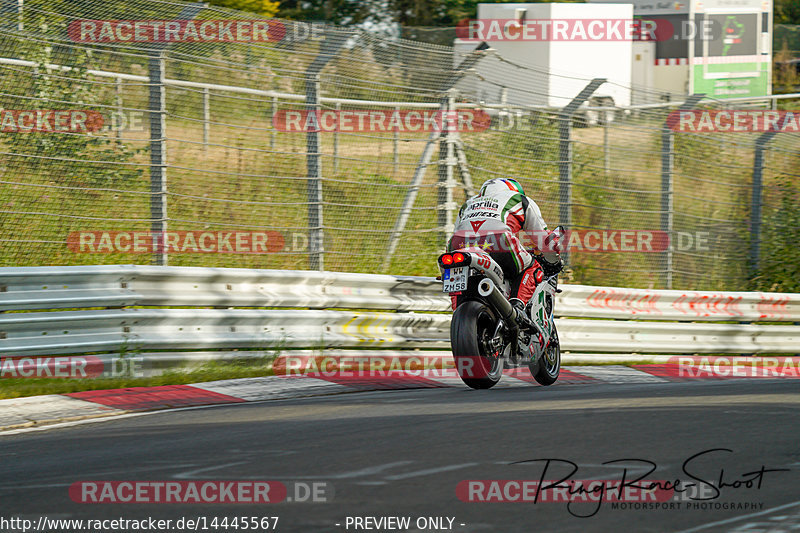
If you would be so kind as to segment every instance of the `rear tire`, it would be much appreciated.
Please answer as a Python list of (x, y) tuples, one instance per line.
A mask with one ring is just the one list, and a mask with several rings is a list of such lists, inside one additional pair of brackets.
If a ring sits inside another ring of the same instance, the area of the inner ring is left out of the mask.
[(548, 386), (554, 383), (558, 378), (560, 371), (560, 344), (557, 331), (554, 327), (550, 343), (545, 351), (535, 364), (533, 363), (529, 364), (529, 368), (535, 380), (540, 384), (544, 386)]
[(497, 319), (493, 311), (484, 304), (476, 301), (467, 301), (456, 308), (451, 323), (451, 347), (459, 375), (465, 384), (474, 389), (487, 389), (493, 387), (502, 377), (503, 366), (502, 347), (496, 356), (492, 356), (489, 345), (497, 324)]

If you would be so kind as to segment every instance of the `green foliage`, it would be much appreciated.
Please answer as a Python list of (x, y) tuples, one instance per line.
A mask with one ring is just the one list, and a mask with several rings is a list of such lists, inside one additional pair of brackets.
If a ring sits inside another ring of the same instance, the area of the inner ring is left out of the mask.
[[(370, 18), (389, 19), (403, 26), (426, 27), (434, 26), (445, 27), (452, 27), (462, 20), (477, 16), (478, 3), (506, 3), (502, 0), (487, 1), (481, 0), (390, 0), (386, 3), (378, 0), (287, 0), (281, 2), (278, 16), (296, 20), (320, 20), (338, 24), (357, 24)], [(569, 3), (574, 0), (561, 0)]]
[(372, 1), (348, 0), (285, 0), (280, 2), (278, 17), (294, 20), (317, 21), (323, 21), (335, 24), (359, 24), (371, 16), (375, 7)]
[(265, 17), (273, 17), (278, 11), (280, 2), (269, 0), (208, 0), (209, 4), (232, 9), (255, 13)]
[[(437, 0), (433, 1), (425, 0), (389, 0), (390, 8), (397, 21), (406, 26), (453, 26), (465, 19), (477, 17), (478, 3), (508, 3), (503, 0)], [(570, 2), (574, 0), (560, 0), (564, 2)]]
[(800, 1), (796, 0), (775, 0), (774, 9), (774, 24), (800, 24)]
[[(119, 164), (129, 161), (134, 155), (135, 151), (117, 142), (102, 131), (93, 131), (92, 125), (98, 124), (93, 118), (99, 112), (107, 122), (109, 114), (103, 111), (111, 108), (109, 98), (97, 90), (97, 86), (87, 82), (88, 76), (87, 69), (92, 60), (92, 52), (88, 50), (73, 51), (67, 62), (65, 55), (54, 59), (54, 46), (46, 43), (33, 43), (25, 53), (25, 58), (36, 63), (33, 73), (6, 78), (2, 85), (16, 90), (2, 90), (7, 95), (14, 92), (20, 93), (18, 84), (24, 84), (24, 96), (4, 98), (2, 102), (4, 109), (70, 110), (87, 112), (90, 118), (86, 121), (87, 131), (80, 130), (54, 133), (37, 131), (5, 135), (3, 140), (9, 152), (29, 157), (24, 165), (28, 168), (14, 170), (28, 175), (51, 179), (55, 183), (84, 187), (111, 187), (123, 180), (137, 178), (141, 172)], [(47, 66), (54, 63), (69, 65), (69, 70), (52, 69)], [(95, 162), (77, 166), (72, 162), (76, 159)], [(39, 27), (43, 34), (47, 34), (48, 28), (43, 22)]]
[(767, 205), (775, 206), (765, 210), (762, 219), (762, 231), (760, 269), (751, 281), (751, 289), (756, 290), (787, 292), (800, 292), (800, 249), (797, 245), (800, 240), (800, 188), (795, 179), (787, 176), (777, 180), (775, 185), (765, 190), (765, 198), (772, 198)]
[(775, 54), (775, 67), (773, 73), (773, 93), (793, 93), (796, 87), (800, 85), (800, 75), (796, 66), (787, 62), (794, 57), (788, 46), (788, 41), (784, 39), (781, 50)]

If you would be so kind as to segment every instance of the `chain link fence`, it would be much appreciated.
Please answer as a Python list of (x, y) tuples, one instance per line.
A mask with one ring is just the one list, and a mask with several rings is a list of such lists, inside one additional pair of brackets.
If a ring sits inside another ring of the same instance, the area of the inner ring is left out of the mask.
[[(631, 88), (646, 105), (623, 107), (576, 94), (571, 87), (594, 84), (578, 74), (554, 74), (515, 64), (488, 49), (457, 55), (451, 46), (374, 35), (363, 31), (289, 21), (259, 21), (250, 15), (205, 5), (156, 0), (123, 2), (26, 0), (23, 12), (5, 17), (0, 32), (0, 265), (156, 264), (258, 268), (302, 269), (432, 275), (460, 203), (486, 179), (513, 176), (538, 203), (550, 228), (562, 223), (574, 230), (568, 251), (569, 280), (578, 283), (660, 288), (796, 290), (800, 258), (794, 247), (800, 236), (800, 133), (678, 133), (664, 124), (680, 106), (714, 110), (770, 105), (791, 109), (792, 99), (767, 102), (686, 102), (687, 97)], [(543, 95), (558, 99), (559, 107), (507, 104), (502, 97), (509, 89), (539, 101)], [(173, 40), (152, 33), (153, 21), (159, 21), (185, 38)], [(151, 21), (140, 37), (118, 21)], [(192, 27), (200, 37), (186, 38)]]

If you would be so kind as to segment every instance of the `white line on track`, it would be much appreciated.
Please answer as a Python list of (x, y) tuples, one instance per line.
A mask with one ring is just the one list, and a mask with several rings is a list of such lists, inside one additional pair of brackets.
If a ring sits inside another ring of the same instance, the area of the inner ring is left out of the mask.
[(720, 521), (712, 522), (681, 531), (676, 533), (692, 533), (708, 529), (714, 527), (728, 524), (768, 514), (800, 505), (800, 500), (792, 503), (776, 507), (755, 513), (740, 516)]
[(423, 476), (441, 472), (451, 471), (478, 465), (478, 463), (463, 463), (465, 464), (450, 465), (442, 467), (427, 469), (395, 475), (387, 476), (384, 479), (395, 481), (415, 477)]
[[(308, 479), (312, 480), (327, 479), (350, 479), (377, 474), (395, 467), (402, 466), (413, 463), (413, 461), (401, 461), (368, 467), (358, 470), (334, 474), (321, 474), (298, 476), (292, 476), (272, 475), (269, 479), (278, 480), (304, 480)], [(238, 480), (261, 479), (264, 476), (237, 476)]]
[(191, 470), (175, 474), (171, 477), (178, 479), (191, 479), (195, 475), (200, 473), (205, 472), (222, 469), (233, 466), (248, 464), (248, 461), (238, 461), (240, 462), (226, 463), (228, 464), (217, 465)]

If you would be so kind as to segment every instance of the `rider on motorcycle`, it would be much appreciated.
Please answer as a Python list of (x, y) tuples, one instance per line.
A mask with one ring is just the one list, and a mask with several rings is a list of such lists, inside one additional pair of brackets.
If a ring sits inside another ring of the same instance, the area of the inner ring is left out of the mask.
[[(448, 251), (465, 248), (479, 249), (491, 255), (503, 270), (504, 274), (511, 282), (511, 302), (523, 324), (531, 324), (531, 319), (524, 310), (539, 282), (543, 281), (545, 275), (559, 272), (562, 268), (557, 241), (551, 238), (539, 207), (534, 201), (525, 196), (521, 185), (516, 180), (508, 178), (496, 178), (484, 182), (478, 195), (468, 198), (460, 210), (454, 228), (454, 234), (448, 245)], [(529, 236), (537, 236), (544, 245), (536, 257), (524, 247), (517, 236), (522, 230)]]

